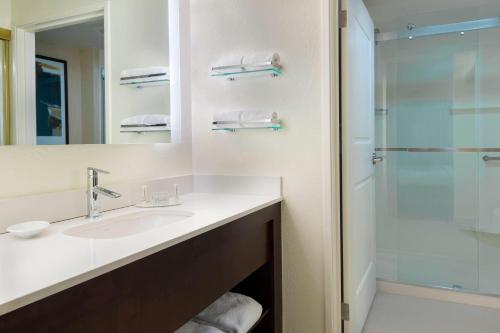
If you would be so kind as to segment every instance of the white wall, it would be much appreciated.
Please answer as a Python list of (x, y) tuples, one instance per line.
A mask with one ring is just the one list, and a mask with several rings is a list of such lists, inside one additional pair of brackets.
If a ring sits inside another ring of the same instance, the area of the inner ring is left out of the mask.
[(0, 0), (0, 28), (3, 28), (10, 29), (11, 25), (11, 14), (10, 16), (11, 10), (11, 0)]
[[(103, 178), (104, 182), (117, 182), (174, 175), (189, 174), (191, 170), (191, 158), (190, 133), (189, 126), (183, 125), (183, 144), (177, 145), (164, 144), (148, 145), (120, 145), (52, 147), (30, 147), (26, 146), (0, 147), (0, 197), (8, 197), (85, 187), (85, 168), (90, 165), (109, 170), (112, 174)], [(74, 6), (86, 7), (103, 1), (83, 0), (74, 1), (56, 0), (17, 0), (12, 3), (12, 21), (14, 25), (21, 25), (36, 21), (59, 17), (74, 12)], [(122, 38), (132, 32), (137, 32), (141, 27), (143, 22), (135, 21), (121, 26), (112, 28), (112, 36), (119, 33)], [(120, 49), (113, 50), (111, 62), (119, 62), (121, 58), (126, 57), (136, 41), (132, 39)], [(111, 11), (118, 10), (120, 6), (127, 5), (126, 0), (112, 0)], [(112, 77), (111, 80), (118, 80), (118, 77)], [(112, 93), (111, 99), (116, 100)]]
[[(321, 113), (321, 34), (320, 27), (321, 15), (320, 0), (245, 0), (231, 1), (209, 0), (191, 0), (192, 25), (193, 165), (195, 173), (253, 175), (277, 175), (283, 177), (283, 191), (285, 199), (283, 211), (284, 299), (284, 331), (288, 333), (318, 333), (324, 331), (324, 305), (322, 240)], [(280, 53), (285, 69), (284, 76), (276, 79), (258, 78), (232, 82), (208, 77), (209, 69), (219, 58), (232, 54), (251, 54), (263, 51), (276, 51)], [(210, 123), (215, 112), (245, 109), (275, 110), (284, 121), (285, 130), (278, 132), (263, 130), (250, 130), (233, 133), (212, 132)]]
[[(34, 23), (41, 20), (52, 19), (61, 17), (66, 17), (76, 12), (78, 8), (86, 8), (101, 4), (106, 0), (45, 0), (41, 1), (37, 0), (12, 0), (12, 22), (14, 25)], [(119, 3), (123, 0), (112, 0), (115, 2)]]

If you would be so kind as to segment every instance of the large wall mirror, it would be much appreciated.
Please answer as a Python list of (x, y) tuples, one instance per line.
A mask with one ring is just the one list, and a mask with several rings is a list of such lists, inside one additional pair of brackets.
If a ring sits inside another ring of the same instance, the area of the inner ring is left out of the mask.
[(176, 87), (180, 87), (181, 81), (178, 57), (180, 53), (179, 17), (177, 0), (151, 0), (145, 1), (124, 0), (120, 1), (104, 1), (94, 8), (74, 9), (78, 14), (13, 28), (16, 46), (13, 59), (16, 70), (14, 74), (13, 108), (9, 142), (13, 144), (51, 145), (96, 144), (129, 144), (172, 143), (178, 136), (181, 107)]

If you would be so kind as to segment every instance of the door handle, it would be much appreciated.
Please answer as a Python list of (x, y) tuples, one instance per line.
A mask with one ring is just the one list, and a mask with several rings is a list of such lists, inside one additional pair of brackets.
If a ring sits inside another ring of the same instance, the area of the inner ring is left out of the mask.
[(484, 162), (495, 161), (500, 161), (500, 157), (493, 157), (486, 155), (484, 157), (483, 155), (483, 160)]
[(375, 165), (378, 163), (382, 162), (384, 159), (385, 158), (381, 156), (377, 156), (376, 153), (373, 153), (372, 158), (372, 164)]

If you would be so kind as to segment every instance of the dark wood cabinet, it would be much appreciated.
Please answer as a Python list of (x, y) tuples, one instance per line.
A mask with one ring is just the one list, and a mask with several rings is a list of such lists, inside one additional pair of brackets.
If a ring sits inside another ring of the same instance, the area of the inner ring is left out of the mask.
[(6, 314), (0, 317), (0, 333), (16, 332), (29, 333), (34, 332), (109, 333), (113, 332), (164, 333), (173, 332), (204, 309), (227, 291), (239, 292), (255, 298), (264, 308), (263, 315), (251, 332), (282, 333), (281, 240), (281, 223), (280, 204), (275, 204), (220, 227), (80, 284)]

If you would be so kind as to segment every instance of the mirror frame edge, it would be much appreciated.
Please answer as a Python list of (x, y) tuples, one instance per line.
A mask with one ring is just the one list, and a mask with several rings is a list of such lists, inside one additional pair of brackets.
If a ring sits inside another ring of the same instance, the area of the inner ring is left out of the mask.
[(4, 97), (3, 100), (3, 145), (10, 145), (11, 143), (11, 82), (10, 78), (11, 72), (10, 47), (11, 35), (12, 37), (11, 30), (0, 28), (0, 40), (4, 41), (3, 56), (3, 61), (0, 65), (2, 67), (4, 75), (2, 79), (3, 81), (3, 90), (2, 92)]

